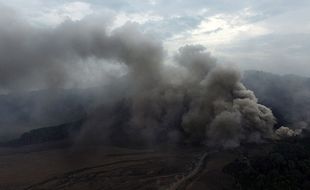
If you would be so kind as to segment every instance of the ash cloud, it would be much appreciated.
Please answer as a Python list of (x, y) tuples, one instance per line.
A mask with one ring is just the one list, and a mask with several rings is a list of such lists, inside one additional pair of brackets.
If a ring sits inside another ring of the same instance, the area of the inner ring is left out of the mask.
[[(94, 140), (138, 141), (152, 143), (163, 141), (186, 141), (204, 143), (211, 146), (226, 147), (235, 147), (244, 142), (261, 142), (265, 140), (274, 138), (273, 126), (277, 123), (270, 109), (258, 103), (256, 98), (252, 91), (246, 89), (240, 81), (242, 76), (236, 69), (218, 65), (213, 57), (200, 45), (188, 45), (181, 47), (175, 56), (174, 65), (171, 69), (165, 62), (165, 52), (161, 44), (148, 35), (138, 30), (135, 24), (127, 24), (108, 33), (108, 25), (99, 19), (87, 18), (77, 22), (67, 21), (53, 29), (38, 29), (17, 18), (10, 12), (4, 12), (0, 19), (0, 24), (4, 26), (0, 28), (0, 88), (8, 91), (21, 89), (44, 88), (63, 88), (72, 82), (72, 72), (76, 72), (76, 62), (85, 62), (86, 66), (88, 59), (104, 60), (114, 64), (125, 65), (126, 69), (125, 75), (109, 83), (117, 93), (117, 97), (101, 97), (105, 99), (98, 103), (96, 109), (92, 110), (79, 138), (83, 140)], [(178, 75), (177, 79), (173, 78)]]
[[(121, 133), (127, 137), (144, 142), (152, 143), (164, 140), (173, 141), (179, 141), (180, 139), (192, 142), (202, 142), (208, 145), (227, 148), (239, 146), (242, 142), (262, 142), (267, 139), (271, 139), (276, 138), (273, 130), (276, 120), (270, 109), (258, 103), (256, 98), (253, 92), (246, 89), (240, 81), (241, 77), (240, 73), (234, 68), (229, 68), (217, 65), (215, 60), (201, 45), (190, 46), (188, 45), (181, 48), (175, 58), (178, 65), (174, 70), (179, 70), (182, 76), (177, 83), (173, 83), (169, 76), (170, 72), (166, 73), (163, 62), (157, 62), (160, 66), (159, 73), (152, 73), (152, 82), (155, 78), (156, 84), (144, 86), (138, 85), (140, 82), (130, 76), (133, 92), (125, 97), (125, 101), (120, 103), (111, 109), (96, 111), (95, 121), (103, 115), (108, 115), (108, 122), (104, 119), (91, 124), (89, 126), (100, 126), (106, 138), (114, 138)], [(146, 71), (142, 68), (147, 64), (154, 64), (154, 62), (145, 62), (139, 67), (140, 71)], [(85, 128), (91, 130), (87, 133), (93, 133), (90, 127)]]
[(306, 135), (309, 131), (310, 121), (310, 105), (310, 78), (302, 77), (294, 75), (278, 75), (260, 71), (247, 71), (244, 75), (243, 80), (244, 84), (250, 89), (254, 91), (261, 103), (270, 107), (273, 111), (275, 116), (277, 117), (278, 123), (276, 127), (279, 130), (275, 131), (281, 136), (285, 136), (289, 137), (294, 136), (302, 136)]
[[(203, 55), (206, 65), (209, 65), (209, 69), (206, 69), (203, 77), (190, 85), (191, 90), (189, 91), (190, 95), (189, 109), (184, 115), (182, 121), (183, 128), (196, 139), (197, 138), (206, 139), (206, 142), (211, 145), (216, 146), (232, 147), (237, 146), (242, 142), (259, 142), (264, 139), (273, 138), (273, 134), (272, 130), (275, 123), (275, 119), (270, 109), (262, 105), (258, 104), (253, 92), (246, 89), (240, 81), (241, 77), (240, 73), (236, 70), (232, 68), (223, 67), (216, 64), (214, 60), (206, 53), (204, 53), (201, 48), (197, 53), (200, 57)], [(197, 47), (187, 46), (189, 52)], [(193, 64), (198, 64), (197, 62), (193, 61)]]
[[(142, 85), (149, 85), (155, 83), (157, 79), (152, 75), (157, 75), (159, 68), (155, 62), (161, 62), (156, 59), (162, 59), (162, 48), (157, 48), (158, 44), (149, 42), (137, 29), (134, 24), (129, 24), (113, 31), (111, 35), (107, 33), (107, 22), (103, 19), (89, 17), (77, 22), (67, 21), (55, 28), (38, 28), (32, 26), (22, 19), (12, 11), (2, 7), (0, 22), (1, 26), (0, 33), (0, 69), (1, 73), (0, 78), (0, 87), (2, 91), (8, 91), (25, 89), (52, 88), (66, 87), (70, 85), (72, 73), (78, 71), (78, 67), (77, 62), (83, 62), (87, 63), (87, 59), (93, 58), (98, 60), (103, 59), (129, 65), (129, 72), (133, 72), (132, 77), (137, 77), (137, 81), (144, 81)], [(148, 64), (143, 68), (145, 72), (140, 71), (140, 65), (147, 59), (155, 64)], [(147, 73), (147, 77), (143, 76)]]

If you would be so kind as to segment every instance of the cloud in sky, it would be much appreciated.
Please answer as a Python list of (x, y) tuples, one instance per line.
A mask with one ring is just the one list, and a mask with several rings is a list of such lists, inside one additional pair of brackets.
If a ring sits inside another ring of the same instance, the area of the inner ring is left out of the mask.
[(57, 6), (53, 8), (45, 8), (38, 14), (40, 14), (37, 18), (33, 18), (34, 21), (41, 24), (57, 25), (63, 22), (68, 19), (75, 21), (80, 20), (86, 16), (93, 14), (95, 13), (92, 9), (90, 4), (83, 2), (70, 2), (72, 3), (67, 3)]
[(106, 15), (111, 21), (111, 26), (117, 27), (129, 21), (139, 23), (144, 30), (153, 34), (163, 41), (164, 47), (172, 52), (178, 47), (187, 44), (193, 44), (197, 43), (205, 45), (216, 56), (220, 62), (236, 63), (243, 69), (254, 69), (265, 70), (280, 73), (290, 73), (310, 76), (310, 63), (308, 63), (310, 46), (310, 2), (306, 0), (294, 1), (271, 1), (267, 0), (257, 1), (252, 0), (248, 1), (238, 0), (234, 1), (226, 0), (197, 0), (193, 1), (179, 0), (170, 1), (162, 0), (134, 0), (130, 1), (120, 0), (113, 0), (101, 1), (97, 0), (79, 1), (66, 1), (56, 0), (52, 1), (34, 0), (14, 0), (8, 1), (0, 0), (1, 3), (16, 10), (20, 14), (29, 22), (40, 27), (52, 27), (61, 23), (68, 19), (75, 21), (90, 15)]
[(233, 14), (225, 14), (223, 13), (212, 16), (208, 16), (201, 19), (200, 23), (194, 28), (183, 32), (168, 39), (168, 44), (173, 45), (176, 47), (185, 42), (191, 44), (199, 43), (204, 44), (212, 48), (228, 45), (234, 42), (251, 38), (267, 34), (271, 31), (259, 24), (250, 22), (251, 17), (256, 15), (246, 8), (240, 12)]

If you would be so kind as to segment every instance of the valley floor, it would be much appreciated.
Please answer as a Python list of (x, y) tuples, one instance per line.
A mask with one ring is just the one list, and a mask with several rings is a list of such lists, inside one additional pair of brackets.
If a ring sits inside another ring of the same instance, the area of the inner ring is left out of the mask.
[(0, 189), (11, 190), (79, 190), (96, 189), (120, 190), (124, 189), (128, 190), (149, 189), (159, 190), (164, 189), (188, 189), (186, 190), (212, 189), (224, 186), (228, 183), (222, 183), (218, 180), (225, 176), (221, 171), (222, 167), (234, 158), (233, 153), (214, 153), (205, 151), (205, 148), (177, 147), (169, 147), (143, 148), (131, 149), (122, 147), (106, 146), (102, 146), (78, 148), (74, 146), (70, 146), (63, 148), (56, 146), (45, 149), (43, 145), (33, 145), (20, 148), (4, 149), (0, 149)]

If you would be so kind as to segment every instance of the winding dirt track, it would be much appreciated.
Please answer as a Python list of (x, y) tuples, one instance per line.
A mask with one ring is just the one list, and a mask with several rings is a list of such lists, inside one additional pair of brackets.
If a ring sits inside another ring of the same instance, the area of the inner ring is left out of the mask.
[(209, 155), (204, 149), (180, 148), (148, 149), (142, 150), (111, 147), (102, 147), (92, 150), (88, 149), (84, 151), (73, 152), (68, 149), (58, 149), (42, 151), (30, 151), (11, 154), (0, 155), (0, 178), (5, 180), (0, 180), (0, 189), (13, 190), (106, 190), (180, 190), (184, 190), (201, 176), (205, 168)]
[(169, 189), (170, 190), (186, 190), (189, 185), (199, 176), (204, 169), (205, 165), (206, 165), (208, 153), (206, 152), (205, 152), (198, 161), (192, 171), (185, 176), (180, 180), (174, 183)]
[[(51, 189), (55, 190), (74, 189), (154, 189), (179, 189), (181, 190), (186, 189), (187, 186), (203, 169), (207, 155), (205, 152), (194, 166), (184, 160), (187, 157), (173, 156), (169, 158), (166, 156), (161, 156), (142, 159), (123, 160), (95, 166), (80, 169), (66, 173), (61, 176), (55, 177), (30, 186), (24, 190), (47, 190)], [(172, 160), (176, 164), (171, 165)]]
[(201, 150), (197, 151), (189, 150), (179, 151), (159, 151), (142, 153), (116, 154), (105, 154), (110, 159), (102, 160), (101, 164), (91, 166), (77, 169), (58, 175), (46, 179), (23, 188), (25, 190), (84, 190), (88, 189), (93, 190), (101, 189), (114, 190), (140, 190), (146, 189), (148, 190), (185, 189), (188, 184), (199, 175), (203, 168), (208, 153), (201, 154)]
[[(177, 168), (175, 166), (166, 165), (165, 161), (172, 159), (165, 157), (155, 157), (143, 159), (124, 160), (91, 167), (84, 168), (66, 173), (61, 176), (55, 177), (30, 186), (24, 190), (45, 190), (52, 189), (56, 190), (73, 189), (125, 189), (156, 189), (183, 190), (200, 174), (204, 167), (208, 153), (204, 153), (197, 162), (188, 171), (184, 167)], [(184, 157), (172, 157), (174, 162), (183, 163)]]

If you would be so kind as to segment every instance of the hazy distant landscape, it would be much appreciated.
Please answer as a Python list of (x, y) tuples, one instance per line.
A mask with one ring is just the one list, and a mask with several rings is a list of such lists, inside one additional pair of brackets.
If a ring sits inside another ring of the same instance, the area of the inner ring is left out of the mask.
[[(173, 185), (195, 170), (200, 159), (206, 154), (204, 164), (194, 178), (181, 183), (179, 189), (203, 189), (209, 186), (216, 189), (226, 188), (237, 189), (233, 175), (238, 180), (256, 181), (242, 171), (242, 164), (249, 164), (243, 158), (251, 159), (252, 164), (259, 164), (255, 160), (258, 155), (260, 159), (276, 159), (267, 155), (276, 156), (272, 151), (284, 151), (276, 147), (285, 142), (270, 143), (259, 145), (247, 145), (243, 148), (218, 152), (213, 149), (208, 150), (203, 147), (196, 147), (191, 145), (177, 144), (164, 148), (162, 144), (149, 147), (118, 145), (98, 145), (93, 146), (76, 144), (75, 140), (82, 128), (88, 117), (85, 110), (89, 109), (89, 101), (94, 98), (90, 94), (86, 100), (83, 90), (75, 92), (71, 90), (65, 90), (57, 98), (57, 104), (48, 102), (52, 110), (57, 110), (57, 115), (45, 113), (50, 119), (45, 121), (51, 121), (50, 126), (32, 130), (22, 129), (27, 132), (20, 136), (16, 133), (10, 140), (3, 141), (0, 153), (1, 169), (1, 178), (9, 181), (2, 182), (0, 187), (6, 189), (61, 189), (67, 188), (72, 189), (93, 189), (97, 188), (110, 189), (152, 189), (169, 188), (173, 189)], [(309, 92), (309, 78), (291, 76), (287, 77), (259, 71), (246, 71), (242, 79), (245, 83), (258, 97), (259, 101), (280, 112), (275, 112), (277, 118), (283, 118), (280, 123), (292, 125), (304, 118), (308, 118), (306, 114), (307, 107), (297, 106), (302, 104), (306, 106), (309, 97), (299, 97), (282, 92), (292, 92), (291, 88), (298, 86), (296, 94), (303, 92)], [(308, 140), (300, 141), (296, 139), (285, 143), (291, 144), (293, 151), (303, 151), (297, 153), (281, 152), (276, 155), (284, 155), (282, 159), (292, 159), (291, 156), (306, 155), (308, 150)], [(43, 117), (33, 116), (34, 110), (26, 113), (17, 112), (16, 116), (24, 114), (28, 121), (35, 123), (34, 119)], [(26, 100), (17, 98), (5, 108), (21, 106)], [(33, 98), (46, 97), (44, 91), (31, 92)], [(291, 101), (284, 98), (295, 98), (294, 104), (285, 109), (287, 105), (282, 102)], [(69, 114), (69, 120), (63, 120), (59, 115), (63, 115)], [(61, 109), (64, 104), (68, 110), (81, 111), (78, 113)], [(23, 123), (19, 116), (11, 120)], [(278, 163), (280, 168), (285, 167), (285, 163)], [(298, 158), (296, 162), (301, 162), (304, 157)], [(302, 187), (307, 186), (308, 182), (303, 182)], [(17, 175), (18, 170), (24, 170), (21, 174)], [(28, 109), (35, 105), (27, 104)], [(284, 188), (289, 184), (284, 184), (280, 188)], [(26, 95), (28, 102), (33, 102)], [(12, 96), (1, 96), (7, 99)], [(251, 174), (254, 178), (259, 174)], [(270, 181), (260, 183), (275, 183)], [(69, 96), (76, 98), (65, 99)], [(249, 185), (249, 189), (256, 188)], [(57, 125), (53, 123), (66, 123)], [(274, 161), (261, 161), (271, 163)], [(295, 113), (300, 113), (297, 118)], [(110, 180), (106, 181), (108, 175)], [(124, 185), (120, 182), (124, 180)], [(304, 125), (308, 124), (306, 120)], [(139, 183), (135, 183), (138, 179)], [(264, 187), (256, 187), (259, 189)]]
[[(0, 122), (2, 123), (1, 134), (3, 135), (2, 142), (14, 139), (20, 136), (23, 132), (27, 132), (33, 129), (54, 126), (78, 121), (87, 117), (87, 111), (91, 109), (93, 105), (103, 97), (114, 93), (112, 89), (107, 93), (99, 95), (95, 93), (106, 87), (97, 87), (95, 88), (82, 90), (78, 89), (64, 90), (57, 92), (57, 95), (49, 96), (49, 90), (26, 92), (15, 94), (2, 95), (0, 98), (1, 110)], [(310, 104), (310, 78), (293, 75), (279, 75), (261, 71), (252, 71), (244, 71), (242, 80), (247, 88), (253, 91), (257, 97), (260, 103), (272, 108), (273, 112), (277, 118), (277, 126), (288, 125), (290, 126), (296, 124), (308, 126), (310, 122), (309, 120), (310, 116), (309, 108)], [(14, 115), (10, 114), (14, 111)]]
[(309, 63), (310, 31), (309, 14), (310, 2), (303, 0), (297, 2), (275, 1), (233, 1), (219, 0), (195, 1), (134, 0), (80, 1), (68, 0), (64, 1), (18, 0), (0, 1), (0, 190), (263, 190), (310, 190), (310, 67)]

